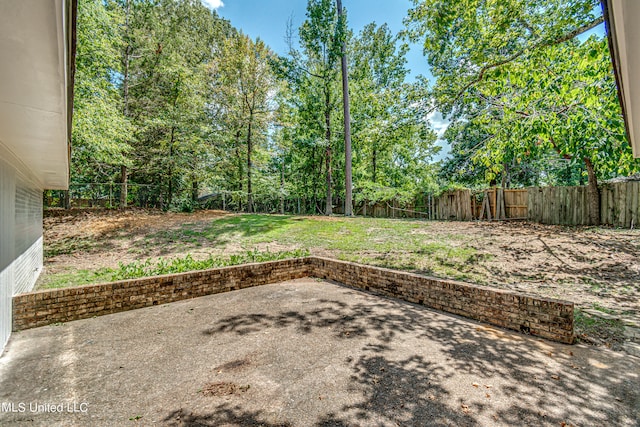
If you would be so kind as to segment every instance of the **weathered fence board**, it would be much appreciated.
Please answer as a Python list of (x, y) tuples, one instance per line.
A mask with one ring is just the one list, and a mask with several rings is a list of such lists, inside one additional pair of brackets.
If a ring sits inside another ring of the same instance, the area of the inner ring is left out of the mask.
[[(529, 220), (546, 224), (575, 225), (585, 225), (589, 224), (590, 206), (588, 199), (588, 190), (586, 186), (577, 186), (573, 187), (534, 187), (527, 189), (528, 205), (527, 211)], [(608, 183), (600, 186), (600, 215), (602, 224), (626, 228), (640, 224), (640, 182), (634, 182)]]
[(533, 187), (528, 189), (528, 219), (532, 221), (548, 224), (573, 225), (584, 225), (588, 223), (589, 213), (589, 206), (587, 202), (587, 189), (583, 186), (575, 187)]
[(506, 218), (511, 219), (526, 219), (528, 210), (527, 201), (528, 193), (526, 189), (504, 189), (504, 205), (506, 213)]
[(631, 181), (633, 182), (610, 183), (602, 185), (600, 189), (601, 195), (601, 223), (625, 228), (636, 227), (640, 224), (640, 181)]
[(446, 192), (435, 199), (435, 219), (448, 220), (469, 221), (473, 219), (471, 199), (471, 190), (456, 190), (454, 191)]

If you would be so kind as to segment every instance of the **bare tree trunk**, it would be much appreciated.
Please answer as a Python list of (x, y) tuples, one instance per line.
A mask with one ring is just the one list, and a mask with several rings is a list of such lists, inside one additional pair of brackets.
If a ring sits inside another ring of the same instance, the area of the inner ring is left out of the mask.
[(64, 198), (64, 208), (68, 210), (71, 209), (71, 205), (70, 190), (65, 190), (64, 192), (63, 190)]
[[(331, 147), (327, 146), (325, 153), (326, 175), (326, 181), (327, 191), (326, 196), (325, 215), (332, 215), (332, 178), (331, 155)], [(327, 128), (327, 135), (330, 135), (330, 130)]]
[(588, 175), (588, 180), (587, 193), (589, 208), (589, 225), (600, 225), (600, 194), (599, 192), (597, 178), (594, 167), (590, 159), (585, 157), (584, 160)]
[(327, 191), (325, 211), (326, 215), (332, 215), (332, 179), (331, 156), (331, 136), (330, 99), (329, 88), (325, 86), (325, 104), (326, 142), (326, 153), (325, 157), (326, 167), (326, 179)]
[[(350, 117), (350, 112), (349, 91), (348, 80), (347, 59), (345, 43), (343, 41), (341, 48), (342, 54), (341, 63), (343, 98), (345, 151), (345, 203), (344, 212), (345, 216), (353, 216), (352, 188), (352, 157), (351, 140)], [(338, 16), (343, 18), (342, 0), (336, 0), (337, 6)]]
[[(123, 92), (123, 113), (124, 117), (128, 117), (129, 113), (128, 105), (129, 99), (129, 75), (131, 47), (127, 39), (127, 44), (125, 48), (123, 62), (123, 84), (122, 88)], [(127, 202), (128, 194), (127, 189), (128, 173), (126, 165), (121, 165), (121, 179), (120, 208), (123, 209), (127, 207)], [(129, 32), (129, 21), (131, 10), (131, 4), (130, 0), (126, 0), (125, 30), (128, 38)]]
[(244, 171), (243, 170), (243, 162), (239, 147), (240, 143), (240, 137), (241, 133), (239, 129), (235, 135), (235, 152), (237, 163), (237, 174), (236, 191), (242, 191), (243, 187), (243, 183), (242, 185)]
[(505, 162), (503, 165), (503, 170), (501, 182), (501, 188), (508, 188), (510, 179), (509, 176), (509, 165)]
[(195, 172), (192, 178), (192, 185), (191, 198), (192, 202), (196, 202), (198, 198), (199, 188), (199, 184), (196, 173), (195, 175)]
[[(318, 183), (318, 179), (321, 175), (321, 169), (316, 176), (314, 172), (312, 179), (311, 186), (312, 184), (312, 191), (313, 207), (317, 204)], [(315, 170), (316, 154), (316, 148), (315, 145), (312, 149), (312, 157), (311, 170)], [(308, 212), (309, 202), (305, 197), (305, 211)], [(321, 165), (322, 164), (321, 159), (317, 162)], [(315, 213), (315, 206), (312, 210), (313, 213)]]
[(377, 149), (374, 147), (372, 155), (372, 179), (373, 183), (377, 183)]
[(175, 127), (172, 127), (171, 130), (169, 157), (168, 180), (168, 206), (171, 207), (173, 199), (173, 163), (174, 145), (174, 141)]
[(127, 190), (128, 180), (127, 174), (128, 174), (126, 165), (122, 165), (121, 168), (121, 181), (120, 204), (120, 208), (122, 209), (127, 207), (127, 202), (128, 194)]
[(247, 212), (252, 214), (253, 210), (253, 202), (251, 172), (252, 174), (252, 164), (251, 160), (252, 150), (252, 143), (251, 139), (252, 133), (252, 113), (249, 119), (247, 137), (247, 189), (248, 199)]
[(280, 214), (284, 215), (284, 163), (284, 155), (283, 157), (281, 166), (280, 187)]

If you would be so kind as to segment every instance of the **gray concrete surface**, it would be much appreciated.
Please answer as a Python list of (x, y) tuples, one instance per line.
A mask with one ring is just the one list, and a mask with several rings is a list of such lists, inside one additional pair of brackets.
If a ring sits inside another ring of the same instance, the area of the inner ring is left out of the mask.
[(0, 425), (86, 425), (341, 426), (472, 426), (476, 425), (535, 426), (630, 426), (639, 425), (640, 403), (640, 359), (620, 353), (582, 346), (561, 345), (494, 328), (404, 302), (379, 297), (328, 282), (303, 279), (26, 331), (14, 334), (0, 362)]

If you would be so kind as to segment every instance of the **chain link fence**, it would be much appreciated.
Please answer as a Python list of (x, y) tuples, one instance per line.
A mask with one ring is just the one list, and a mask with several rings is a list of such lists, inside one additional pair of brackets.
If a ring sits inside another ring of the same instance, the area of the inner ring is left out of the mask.
[[(44, 206), (51, 208), (65, 208), (67, 203), (67, 196), (70, 208), (91, 208), (95, 207), (110, 208), (116, 208), (121, 207), (121, 198), (122, 184), (118, 183), (85, 183), (81, 184), (71, 184), (68, 191), (52, 190), (48, 190), (44, 192)], [(127, 206), (132, 206), (148, 208), (157, 208), (161, 209), (165, 208), (165, 201), (162, 196), (162, 192), (159, 185), (139, 184), (127, 184)]]
[[(184, 192), (174, 198), (170, 207), (165, 195), (166, 189), (160, 185), (129, 183), (127, 187), (127, 207), (166, 209), (189, 211), (196, 209), (211, 209), (232, 212), (278, 213), (300, 215), (325, 215), (326, 204), (323, 197), (272, 193), (267, 194), (253, 193), (251, 210), (248, 206), (249, 197), (246, 191), (229, 191), (225, 190), (213, 191), (198, 197), (195, 201), (191, 200), (191, 195)], [(49, 190), (44, 192), (44, 208), (121, 208), (122, 183), (72, 183), (68, 191)], [(359, 216), (398, 218), (411, 218), (434, 219), (434, 199), (431, 195), (418, 197), (410, 202), (401, 202), (397, 200), (381, 201), (359, 201), (354, 203), (354, 213)], [(335, 197), (333, 204), (333, 214), (344, 214), (344, 200)]]

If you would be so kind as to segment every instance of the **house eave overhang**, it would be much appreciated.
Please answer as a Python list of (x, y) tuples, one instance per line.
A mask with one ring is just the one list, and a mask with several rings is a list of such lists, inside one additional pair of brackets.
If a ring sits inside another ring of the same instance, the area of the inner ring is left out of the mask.
[(640, 154), (640, 28), (640, 1), (634, 0), (601, 0), (607, 28), (607, 33), (616, 80), (628, 138), (632, 148), (634, 157), (639, 158)]
[(67, 189), (69, 183), (70, 143), (73, 89), (73, 77), (75, 58), (75, 22), (76, 0), (5, 0), (0, 3), (0, 48), (3, 58), (0, 62), (0, 143), (5, 152), (11, 153), (12, 160), (20, 163), (23, 170), (44, 189)]

